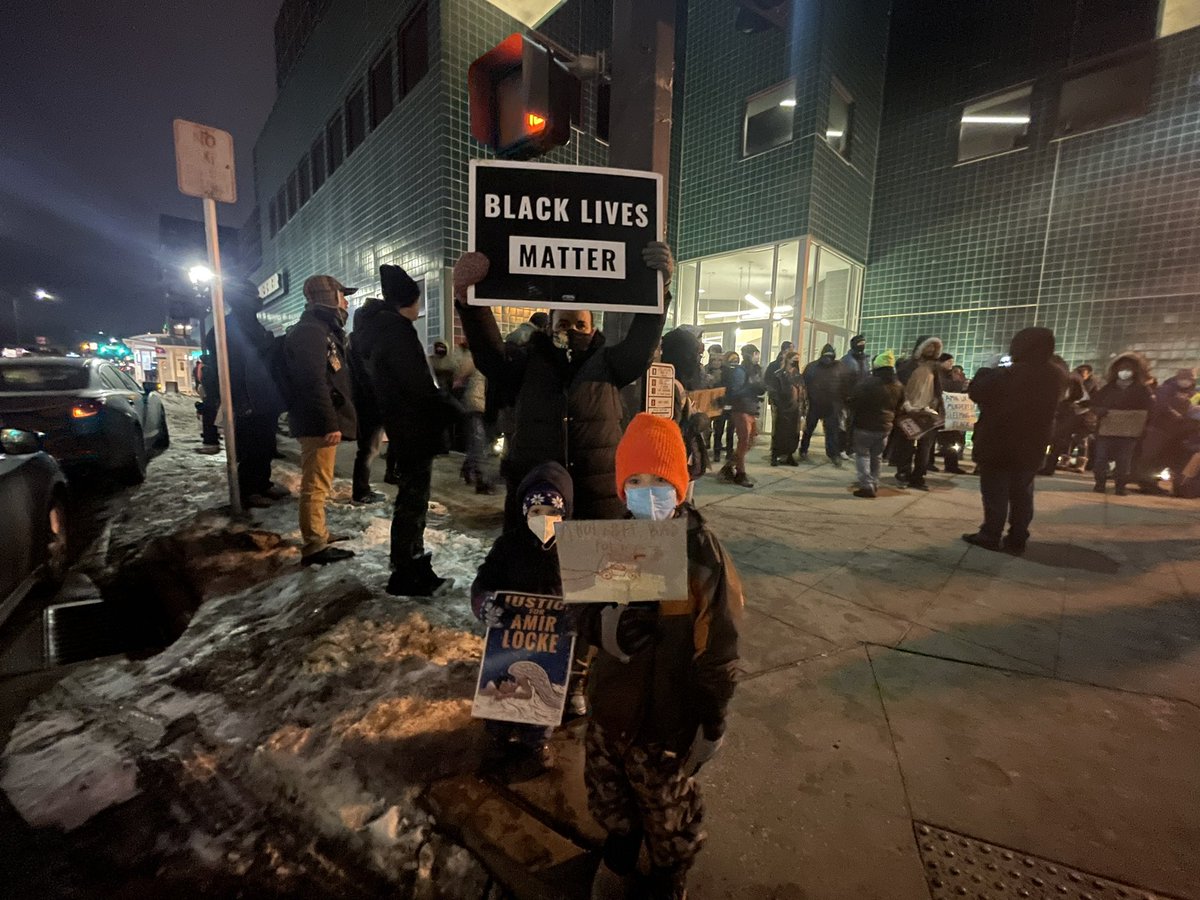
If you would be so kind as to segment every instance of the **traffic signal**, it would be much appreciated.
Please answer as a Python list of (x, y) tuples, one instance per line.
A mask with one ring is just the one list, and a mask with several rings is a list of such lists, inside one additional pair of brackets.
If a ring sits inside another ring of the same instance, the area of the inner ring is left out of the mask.
[(472, 135), (481, 143), (491, 148), (502, 158), (525, 159), (541, 155), (569, 141), (573, 109), (578, 102), (579, 84), (564, 62), (546, 47), (518, 33), (512, 35), (472, 63), (467, 71)]

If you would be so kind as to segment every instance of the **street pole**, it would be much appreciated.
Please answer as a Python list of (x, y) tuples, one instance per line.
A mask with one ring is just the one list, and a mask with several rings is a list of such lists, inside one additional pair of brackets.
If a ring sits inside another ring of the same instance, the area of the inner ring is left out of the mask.
[(12, 295), (11, 300), (13, 313), (14, 329), (14, 344), (19, 347), (20, 345), (20, 327), (19, 322), (18, 299), (16, 295)]
[[(667, 191), (669, 174), (675, 41), (676, 0), (615, 0), (613, 17), (612, 84), (611, 98), (609, 166), (657, 172), (663, 176), (663, 191)], [(633, 314), (606, 314), (604, 327), (608, 341), (615, 342), (626, 336)]]
[(210, 268), (213, 274), (211, 285), (216, 343), (220, 398), (224, 428), (227, 474), (231, 509), (235, 515), (243, 512), (238, 488), (235, 428), (235, 416), (232, 402), (220, 257), (218, 238), (216, 203), (212, 197), (203, 197), (203, 203), (206, 237)]

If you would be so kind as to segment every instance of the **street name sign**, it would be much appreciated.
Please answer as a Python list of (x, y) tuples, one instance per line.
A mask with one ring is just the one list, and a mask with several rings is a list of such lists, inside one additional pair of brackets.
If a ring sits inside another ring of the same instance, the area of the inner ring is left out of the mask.
[(237, 198), (232, 136), (226, 131), (181, 119), (174, 119), (174, 130), (178, 189), (185, 195), (228, 203), (235, 203)]
[(657, 173), (618, 169), (473, 159), (470, 164), (469, 193), (469, 249), (485, 254), (490, 264), (488, 275), (468, 292), (468, 304), (623, 312), (660, 312), (664, 309), (662, 274), (646, 266), (641, 251), (649, 242), (663, 239), (662, 177)]

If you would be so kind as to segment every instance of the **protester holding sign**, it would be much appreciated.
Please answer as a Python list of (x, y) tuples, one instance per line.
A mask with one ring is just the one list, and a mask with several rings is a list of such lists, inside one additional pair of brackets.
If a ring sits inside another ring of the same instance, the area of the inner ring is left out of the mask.
[[(493, 627), (510, 624), (519, 611), (506, 609), (498, 603), (496, 594), (505, 592), (562, 597), (562, 584), (554, 529), (556, 524), (572, 516), (573, 490), (570, 476), (560, 464), (549, 462), (530, 470), (515, 492), (520, 499), (518, 515), (506, 516), (504, 530), (492, 546), (471, 587), (472, 608), (478, 618)], [(488, 719), (487, 729), (494, 743), (489, 761), (505, 768), (530, 760), (543, 769), (553, 765), (554, 758), (548, 743), (551, 727), (515, 724)], [(569, 646), (553, 648), (555, 653), (564, 648), (563, 675), (569, 674), (571, 654)], [(561, 683), (562, 695), (565, 700), (566, 677)]]
[[(1033, 515), (1034, 479), (1050, 440), (1055, 411), (1065, 388), (1066, 374), (1051, 360), (1055, 346), (1054, 334), (1046, 328), (1026, 328), (1013, 336), (1009, 358), (997, 356), (976, 374), (969, 385), (969, 396), (981, 407), (974, 435), (975, 454), (985, 517), (977, 533), (963, 535), (964, 541), (986, 549), (1020, 554), (1024, 552)], [(1007, 536), (1002, 535), (1007, 520), (1009, 530)]]
[(1145, 360), (1137, 353), (1127, 352), (1120, 355), (1110, 364), (1107, 383), (1092, 399), (1091, 407), (1099, 421), (1099, 435), (1096, 443), (1094, 475), (1096, 493), (1104, 493), (1109, 474), (1109, 462), (1113, 461), (1117, 496), (1126, 494), (1126, 484), (1130, 477), (1135, 449), (1154, 404), (1154, 395), (1148, 386), (1149, 370)]
[(939, 337), (925, 336), (918, 338), (911, 356), (897, 365), (896, 373), (905, 390), (904, 403), (892, 437), (894, 447), (893, 462), (897, 467), (896, 479), (904, 486), (923, 491), (929, 490), (925, 480), (936, 435), (936, 430), (943, 412), (939, 359), (944, 344)]
[(961, 423), (952, 419), (946, 395), (953, 394), (968, 399), (965, 395), (967, 381), (961, 367), (954, 365), (954, 355), (944, 352), (939, 359), (940, 370), (939, 377), (941, 384), (945, 422), (937, 437), (938, 448), (943, 458), (945, 472), (949, 474), (966, 474), (959, 464), (961, 452), (965, 445), (967, 428), (960, 427)]
[(626, 896), (631, 887), (641, 845), (645, 841), (651, 865), (650, 898), (685, 897), (687, 874), (703, 844), (703, 804), (694, 774), (719, 750), (725, 728), (726, 707), (733, 694), (742, 590), (732, 562), (699, 512), (683, 501), (688, 481), (686, 452), (678, 429), (669, 421), (642, 413), (634, 418), (617, 448), (615, 486), (630, 514), (639, 519), (687, 519), (687, 599), (625, 605), (595, 604), (578, 607), (581, 632), (600, 648), (592, 667), (589, 691), (593, 710), (585, 740), (585, 777), (590, 811), (607, 832), (602, 864), (597, 873), (592, 896)]
[[(554, 310), (551, 316), (551, 333), (535, 332), (525, 346), (506, 345), (501, 339), (492, 310), (483, 306), (467, 306), (467, 290), (488, 274), (489, 258), (471, 251), (460, 258), (453, 271), (456, 306), (477, 368), (488, 378), (516, 396), (515, 429), (501, 470), (509, 486), (506, 514), (519, 503), (515, 488), (535, 466), (550, 459), (563, 464), (571, 474), (575, 486), (577, 514), (581, 518), (619, 518), (624, 510), (613, 485), (614, 455), (620, 438), (622, 408), (620, 390), (645, 374), (660, 339), (666, 312), (635, 314), (624, 341), (607, 347), (603, 333), (595, 329), (592, 313), (586, 310)], [(665, 282), (669, 282), (674, 265), (668, 245), (653, 241), (642, 250), (644, 265), (661, 273)]]

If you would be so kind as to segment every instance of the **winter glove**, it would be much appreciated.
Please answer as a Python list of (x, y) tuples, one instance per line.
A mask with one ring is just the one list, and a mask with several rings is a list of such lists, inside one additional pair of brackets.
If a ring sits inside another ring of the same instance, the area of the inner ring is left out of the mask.
[(646, 245), (642, 251), (642, 257), (647, 266), (663, 273), (664, 284), (669, 284), (674, 272), (674, 260), (669, 246), (665, 242), (653, 241)]
[(488, 273), (490, 266), (489, 258), (478, 252), (472, 251), (463, 254), (455, 264), (453, 272), (453, 286), (455, 299), (464, 299), (467, 289), (481, 281)]
[(701, 727), (698, 731), (681, 770), (690, 777), (696, 774), (704, 764), (711, 760), (719, 751), (723, 745), (723, 737), (719, 737), (714, 740), (706, 738)]
[(627, 606), (607, 605), (601, 611), (601, 624), (602, 648), (623, 663), (630, 662), (630, 655), (639, 652), (651, 642), (657, 630), (657, 613), (653, 608), (646, 606)]
[(479, 618), (488, 628), (499, 627), (502, 623), (506, 610), (506, 606), (498, 600), (494, 593), (489, 592), (485, 595), (480, 607)]

